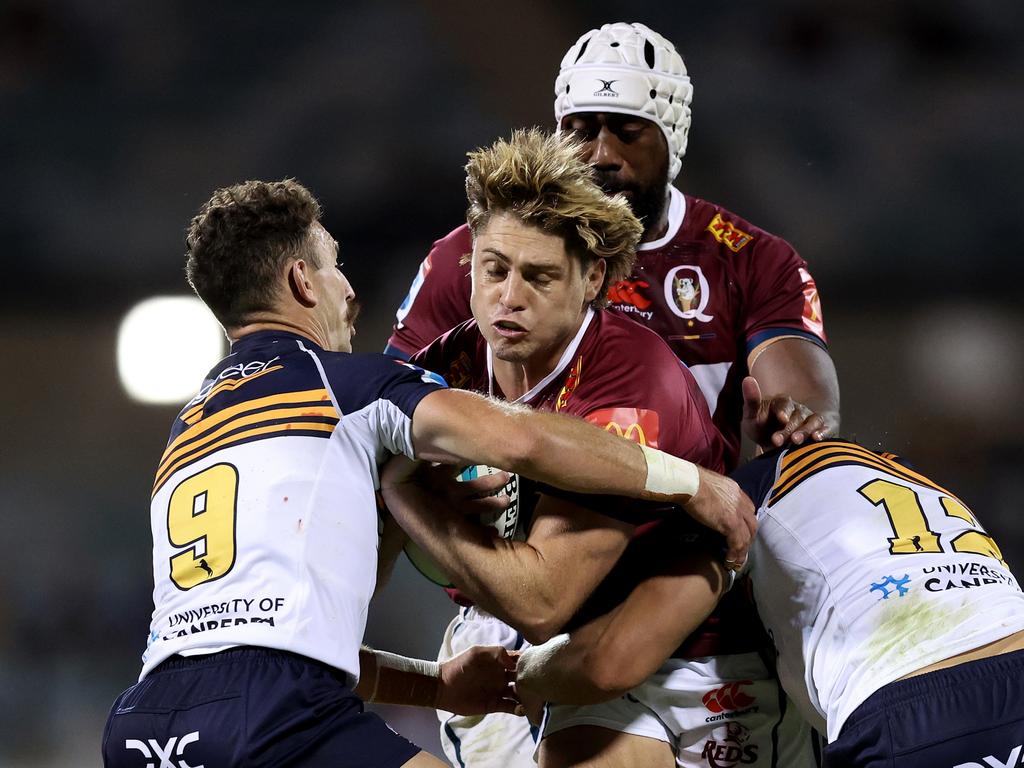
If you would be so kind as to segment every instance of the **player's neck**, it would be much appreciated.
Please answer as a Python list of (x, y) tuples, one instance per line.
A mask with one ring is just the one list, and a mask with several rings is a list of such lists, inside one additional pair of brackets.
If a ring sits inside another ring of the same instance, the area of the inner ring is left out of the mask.
[(289, 317), (269, 315), (265, 316), (252, 316), (248, 318), (246, 324), (229, 329), (228, 334), (229, 339), (233, 342), (251, 334), (263, 331), (286, 331), (302, 336), (324, 349), (330, 349), (326, 336), (314, 323), (298, 321)]
[(532, 390), (554, 371), (566, 349), (571, 344), (579, 329), (578, 326), (572, 333), (568, 334), (558, 343), (544, 350), (539, 350), (524, 362), (506, 361), (492, 355), (492, 371), (494, 378), (506, 399), (512, 401), (517, 400)]
[(669, 212), (671, 201), (671, 187), (665, 189), (666, 190), (663, 204), (660, 209), (651, 226), (645, 226), (640, 242), (643, 243), (652, 242), (662, 238), (667, 234), (669, 223)]

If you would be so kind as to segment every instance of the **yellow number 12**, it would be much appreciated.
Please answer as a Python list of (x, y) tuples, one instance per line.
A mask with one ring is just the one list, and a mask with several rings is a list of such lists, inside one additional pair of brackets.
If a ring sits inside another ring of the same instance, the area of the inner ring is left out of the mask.
[[(929, 528), (929, 523), (919, 497), (912, 488), (886, 480), (877, 479), (860, 488), (858, 492), (876, 506), (882, 506), (887, 513), (894, 535), (889, 540), (891, 554), (940, 553), (944, 551), (939, 541), (939, 535)], [(944, 496), (939, 500), (946, 517), (955, 517), (968, 523), (974, 529), (959, 534), (949, 544), (955, 552), (972, 553), (994, 558), (1005, 564), (1000, 550), (994, 540), (985, 533), (972, 513), (959, 502), (949, 497)]]

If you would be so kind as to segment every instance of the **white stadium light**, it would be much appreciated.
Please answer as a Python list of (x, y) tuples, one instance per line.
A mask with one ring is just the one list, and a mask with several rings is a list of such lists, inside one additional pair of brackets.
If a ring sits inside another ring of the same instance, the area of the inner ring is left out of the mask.
[(122, 320), (117, 337), (117, 366), (121, 384), (132, 399), (147, 404), (183, 404), (198, 390), (206, 373), (225, 353), (225, 337), (222, 328), (207, 307), (198, 298), (183, 296), (166, 296), (147, 299), (134, 306)]

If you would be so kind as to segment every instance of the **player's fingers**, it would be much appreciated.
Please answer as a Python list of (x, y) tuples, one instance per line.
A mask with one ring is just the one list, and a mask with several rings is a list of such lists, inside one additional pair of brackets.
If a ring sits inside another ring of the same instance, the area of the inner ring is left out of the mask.
[(751, 376), (747, 376), (742, 380), (741, 387), (743, 399), (743, 414), (742, 418), (745, 420), (752, 420), (758, 418), (761, 402), (761, 392), (757, 380)]
[(497, 658), (507, 671), (515, 672), (518, 660), (518, 653), (512, 655), (509, 651), (502, 647), (499, 647)]
[(495, 515), (504, 511), (509, 506), (509, 497), (503, 493), (495, 496), (488, 496), (481, 498), (464, 499), (459, 501), (458, 507), (465, 516), (476, 514), (483, 515), (488, 514)]
[(467, 497), (492, 494), (503, 489), (509, 480), (509, 475), (505, 472), (495, 472), (497, 473), (486, 475), (482, 475), (472, 480), (462, 482), (458, 484), (459, 490)]
[(795, 428), (792, 433), (791, 438), (792, 442), (799, 445), (808, 440), (816, 440), (821, 438), (815, 437), (821, 429), (825, 426), (824, 421), (818, 414), (811, 413), (808, 417), (802, 420)]

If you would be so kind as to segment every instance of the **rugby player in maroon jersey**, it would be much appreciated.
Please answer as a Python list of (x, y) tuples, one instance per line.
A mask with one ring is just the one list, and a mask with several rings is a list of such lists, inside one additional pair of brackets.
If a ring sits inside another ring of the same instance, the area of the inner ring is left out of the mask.
[[(412, 358), (415, 363), (444, 376), (450, 386), (471, 389), (533, 408), (574, 415), (645, 444), (713, 469), (721, 466), (722, 443), (694, 379), (663, 340), (647, 329), (599, 306), (609, 284), (628, 271), (641, 226), (623, 200), (606, 196), (593, 182), (591, 169), (576, 156), (579, 144), (570, 137), (528, 131), (471, 154), (467, 167), (468, 219), (475, 235), (471, 259), (473, 319), (461, 323)], [(677, 535), (660, 532), (666, 511), (614, 498), (593, 499), (542, 489), (531, 519), (522, 521), (526, 541), (495, 538), (492, 531), (437, 504), (437, 473), (422, 482), (408, 482), (408, 468), (392, 463), (381, 478), (382, 494), (394, 517), (457, 585), (452, 596), (464, 607), (450, 625), (440, 656), (446, 658), (471, 645), (501, 645), (513, 651), (547, 639), (568, 625), (597, 587), (596, 603), (606, 588), (619, 595), (621, 582), (599, 586), (626, 549), (640, 522), (649, 535)], [(442, 742), (452, 763), (467, 766), (532, 766), (536, 734), (525, 720), (502, 714), (470, 718), (442, 713)], [(711, 624), (697, 631), (681, 651), (690, 655), (739, 654), (744, 658), (743, 675), (771, 679), (756, 653), (760, 640), (744, 607), (725, 601)], [(710, 613), (728, 578), (708, 534), (692, 526), (693, 545), (680, 553), (679, 569), (693, 574), (701, 604)], [(614, 743), (601, 757), (623, 764), (670, 765), (674, 757), (666, 742), (618, 731)], [(556, 747), (541, 752), (548, 764), (563, 765)]]
[[(577, 133), (585, 142), (585, 155), (607, 192), (622, 192), (645, 225), (632, 275), (608, 287), (611, 309), (646, 325), (663, 337), (679, 358), (690, 366), (726, 440), (726, 468), (734, 467), (740, 454), (741, 414), (745, 408), (755, 414), (742, 432), (764, 447), (819, 439), (836, 434), (839, 426), (839, 393), (834, 366), (827, 352), (820, 303), (807, 266), (789, 244), (716, 205), (679, 192), (672, 186), (686, 148), (692, 88), (684, 65), (671, 43), (641, 24), (613, 24), (585, 33), (565, 55), (556, 84), (555, 113), (560, 129)], [(471, 232), (464, 225), (437, 242), (422, 266), (399, 313), (387, 351), (405, 357), (471, 314), (469, 270), (459, 262), (472, 248)], [(788, 729), (788, 719), (770, 749), (759, 750), (766, 760), (779, 752), (795, 766), (801, 748), (785, 746), (804, 739), (805, 728)], [(749, 372), (766, 396), (746, 403), (741, 385)]]
[[(585, 155), (606, 192), (623, 194), (645, 226), (632, 274), (608, 287), (612, 309), (649, 327), (664, 339), (695, 376), (726, 442), (726, 468), (735, 469), (740, 453), (742, 399), (741, 382), (748, 373), (756, 378), (764, 395), (752, 438), (763, 445), (798, 443), (837, 434), (839, 425), (839, 391), (835, 368), (825, 346), (826, 341), (818, 291), (805, 262), (788, 243), (715, 204), (681, 192), (673, 186), (686, 149), (692, 88), (684, 63), (670, 42), (641, 24), (618, 23), (585, 33), (565, 55), (556, 83), (555, 117), (561, 130), (573, 132), (585, 141)], [(464, 224), (436, 242), (422, 265), (400, 310), (386, 351), (406, 358), (471, 315), (469, 271), (459, 260), (473, 248), (470, 231)]]

